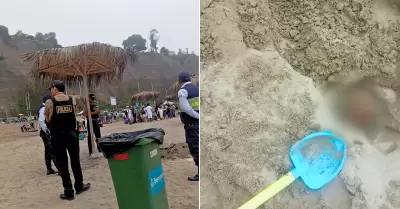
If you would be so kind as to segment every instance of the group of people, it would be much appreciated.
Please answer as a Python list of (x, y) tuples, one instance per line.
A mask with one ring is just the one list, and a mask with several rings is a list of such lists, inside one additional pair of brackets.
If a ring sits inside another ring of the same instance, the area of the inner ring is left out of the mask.
[[(38, 111), (39, 124), (41, 128), (40, 135), (43, 141), (45, 148), (45, 162), (47, 170), (47, 175), (57, 174), (61, 176), (64, 192), (60, 195), (60, 199), (65, 200), (72, 200), (78, 195), (90, 189), (91, 183), (83, 183), (83, 175), (80, 162), (79, 145), (79, 134), (78, 125), (75, 114), (76, 112), (76, 103), (73, 98), (65, 94), (65, 85), (62, 81), (54, 80), (51, 84), (50, 93), (43, 96), (41, 104)], [(191, 83), (190, 74), (185, 72), (179, 75), (179, 81), (182, 87), (178, 92), (179, 102), (181, 109), (181, 119), (184, 124), (185, 134), (186, 140), (191, 154), (198, 169), (197, 174), (188, 178), (189, 181), (199, 181), (199, 90), (197, 86)], [(89, 94), (90, 106), (90, 110), (84, 109), (84, 116), (88, 117), (89, 111), (91, 112), (93, 127), (93, 132), (96, 138), (101, 138), (100, 127), (98, 120), (100, 111), (94, 102), (96, 98), (93, 94)], [(91, 156), (93, 153), (91, 132), (89, 127), (88, 132), (88, 148)], [(68, 167), (68, 161), (70, 161), (75, 181), (72, 185)], [(152, 113), (152, 108), (149, 103), (146, 110)], [(152, 114), (147, 114), (149, 120), (153, 119)], [(58, 171), (52, 169), (52, 162), (53, 162)], [(164, 117), (157, 111), (160, 118)], [(159, 105), (156, 109), (160, 109)], [(100, 147), (96, 148), (100, 151)]]
[(136, 104), (136, 107), (132, 106), (133, 107), (127, 106), (124, 112), (124, 119), (126, 124), (132, 124), (140, 122), (150, 122), (154, 120), (161, 120), (165, 118), (170, 118), (175, 117), (176, 107), (174, 104), (157, 104), (153, 111), (153, 106), (149, 103), (147, 103), (146, 106), (142, 105)]
[(175, 117), (177, 108), (174, 104), (165, 104), (159, 103), (161, 104), (156, 105), (156, 107), (157, 113), (156, 111), (157, 119), (161, 120), (165, 118), (171, 118)]
[(136, 104), (136, 107), (133, 107), (127, 106), (125, 110), (124, 111), (124, 117), (125, 123), (129, 124), (133, 124), (139, 122), (143, 122), (152, 121), (153, 119), (153, 109), (149, 102), (146, 104), (148, 105), (144, 106), (145, 105), (139, 106), (139, 104)]

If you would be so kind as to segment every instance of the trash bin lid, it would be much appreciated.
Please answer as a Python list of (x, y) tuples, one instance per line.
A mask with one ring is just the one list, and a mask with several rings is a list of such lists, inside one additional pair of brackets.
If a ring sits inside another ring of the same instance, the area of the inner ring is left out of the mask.
[(163, 129), (157, 128), (148, 129), (139, 131), (132, 132), (118, 133), (114, 133), (103, 137), (98, 139), (98, 143), (101, 150), (106, 158), (112, 157), (116, 154), (122, 153), (136, 146), (142, 146), (148, 144), (152, 142), (156, 142), (162, 144), (165, 133)]

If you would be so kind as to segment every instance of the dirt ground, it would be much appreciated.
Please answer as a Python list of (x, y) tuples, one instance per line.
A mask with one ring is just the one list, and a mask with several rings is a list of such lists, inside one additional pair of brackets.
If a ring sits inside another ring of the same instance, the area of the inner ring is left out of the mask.
[[(2, 182), (0, 188), (0, 208), (15, 209), (84, 209), (114, 209), (118, 208), (113, 185), (106, 159), (102, 158), (94, 159), (88, 158), (87, 141), (81, 141), (81, 161), (84, 177), (84, 181), (92, 184), (91, 190), (81, 195), (78, 195), (74, 201), (61, 201), (58, 196), (63, 190), (60, 177), (56, 176), (47, 176), (44, 161), (44, 147), (41, 139), (37, 133), (20, 133), (18, 124), (0, 124), (0, 182)], [(167, 156), (163, 161), (163, 168), (165, 175), (166, 187), (168, 195), (169, 207), (175, 209), (185, 209), (198, 208), (199, 190), (198, 183), (187, 181), (187, 177), (196, 173), (196, 167), (190, 157), (186, 155), (178, 154), (177, 157)], [(156, 128), (163, 128), (166, 133), (163, 147), (172, 144), (176, 144), (178, 148), (176, 152), (188, 152), (184, 150), (184, 135), (183, 126), (178, 119), (171, 119), (169, 120), (159, 121), (148, 123), (131, 125), (131, 126), (118, 123), (105, 125), (102, 129), (102, 136), (112, 133), (119, 132), (134, 131), (153, 127)], [(72, 172), (70, 177), (73, 179)]]

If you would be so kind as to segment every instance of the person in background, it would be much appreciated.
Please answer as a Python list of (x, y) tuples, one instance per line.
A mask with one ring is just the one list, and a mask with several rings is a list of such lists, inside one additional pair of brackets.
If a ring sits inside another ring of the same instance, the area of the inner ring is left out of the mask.
[(131, 110), (129, 105), (128, 107), (127, 105), (126, 110), (127, 124), (131, 124), (132, 122), (132, 115), (133, 115)]
[(173, 117), (175, 117), (175, 114), (176, 108), (174, 104), (172, 104), (170, 108), (172, 118)]
[(178, 92), (179, 103), (181, 108), (181, 119), (184, 124), (185, 134), (187, 145), (188, 143), (189, 150), (194, 160), (195, 164), (198, 168), (198, 171), (196, 175), (187, 179), (190, 181), (199, 181), (199, 88), (191, 83), (190, 73), (185, 72), (179, 73), (179, 82), (181, 86), (180, 90)]
[(24, 132), (24, 124), (21, 120), (20, 124), (20, 128), (21, 132)]
[(141, 110), (143, 121), (143, 122), (147, 122), (147, 114), (146, 109), (144, 105), (141, 106)]
[[(99, 122), (99, 118), (100, 110), (96, 104), (95, 105), (96, 98), (94, 94), (89, 94), (90, 109), (92, 120), (93, 129), (92, 129), (96, 139), (101, 138), (100, 126)], [(88, 135), (88, 144), (89, 156), (94, 157), (99, 157), (103, 155), (100, 153), (100, 149), (98, 145), (97, 146), (98, 152), (97, 154), (93, 154), (92, 141), (93, 140), (91, 134), (91, 128), (88, 121), (87, 127)], [(83, 116), (84, 115), (87, 119), (88, 117), (88, 112), (86, 107), (84, 110)]]
[(85, 129), (87, 129), (86, 126), (86, 117), (82, 115), (81, 119), (83, 126), (81, 126)]
[(164, 112), (162, 103), (160, 103), (157, 110), (160, 118), (161, 120), (164, 119)]
[(137, 123), (137, 112), (135, 107), (133, 105), (131, 110), (133, 117), (133, 123)]
[(147, 103), (147, 105), (145, 109), (147, 118), (148, 121), (151, 122), (153, 118), (152, 108), (150, 104), (151, 103)]
[[(65, 86), (63, 82), (58, 80), (54, 80), (51, 85), (50, 89), (52, 98), (45, 102), (45, 119), (51, 134), (51, 141), (58, 167), (64, 189), (64, 193), (60, 195), (60, 199), (65, 200), (73, 200), (75, 197), (75, 193), (78, 195), (90, 189), (91, 185), (90, 183), (84, 184), (82, 171), (80, 163), (79, 148), (79, 140), (76, 129), (75, 104), (73, 98), (65, 94)], [(70, 177), (68, 165), (68, 153), (75, 181), (74, 188), (73, 186)]]
[(51, 136), (50, 131), (47, 127), (47, 125), (45, 119), (45, 102), (52, 97), (48, 94), (47, 94), (42, 97), (42, 103), (39, 107), (38, 114), (38, 122), (41, 129), (40, 130), (40, 137), (41, 137), (44, 144), (45, 166), (46, 164), (47, 171), (47, 175), (57, 174), (58, 173), (54, 170), (53, 170), (51, 162), (53, 161), (54, 164), (57, 168), (57, 162), (53, 152), (53, 149), (51, 143)]
[(157, 105), (156, 103), (155, 110), (157, 120), (160, 120), (160, 116), (158, 111), (159, 107), (158, 103)]
[(124, 116), (123, 117), (124, 121), (126, 121), (128, 117), (128, 110), (126, 110), (128, 109), (124, 110)]
[(170, 115), (171, 115), (170, 112), (171, 111), (170, 106), (171, 105), (167, 104), (166, 109), (166, 114), (167, 118), (171, 118)]

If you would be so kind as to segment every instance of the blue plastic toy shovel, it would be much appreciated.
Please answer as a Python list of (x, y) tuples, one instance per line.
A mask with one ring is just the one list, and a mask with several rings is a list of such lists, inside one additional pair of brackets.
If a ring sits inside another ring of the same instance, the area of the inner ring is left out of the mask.
[(239, 208), (240, 209), (255, 209), (295, 181), (296, 179), (300, 177), (308, 188), (313, 189), (318, 189), (331, 181), (339, 174), (343, 167), (346, 157), (346, 146), (344, 142), (330, 132), (316, 132), (305, 137), (290, 147), (290, 158), (294, 166), (292, 170), (265, 189)]

